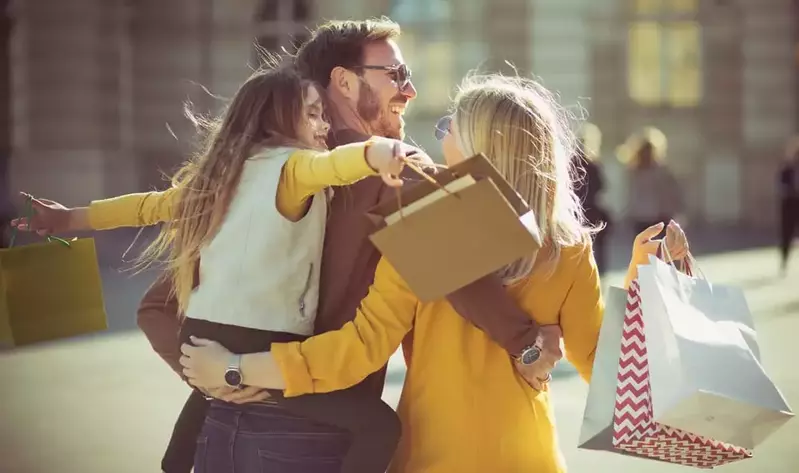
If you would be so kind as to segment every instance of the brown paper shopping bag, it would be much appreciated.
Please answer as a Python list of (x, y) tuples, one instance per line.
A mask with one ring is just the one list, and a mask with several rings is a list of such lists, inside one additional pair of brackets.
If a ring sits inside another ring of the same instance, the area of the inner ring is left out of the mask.
[(481, 153), (399, 192), (398, 198), (384, 203), (370, 210), (367, 215), (378, 228), (369, 238), (395, 268), (421, 301), (436, 300), (521, 258), (532, 255), (540, 248), (541, 238), (533, 212), (486, 158)]
[(15, 347), (55, 340), (101, 331), (108, 328), (94, 239), (88, 238), (70, 241), (54, 238), (44, 243), (0, 249), (0, 346)]

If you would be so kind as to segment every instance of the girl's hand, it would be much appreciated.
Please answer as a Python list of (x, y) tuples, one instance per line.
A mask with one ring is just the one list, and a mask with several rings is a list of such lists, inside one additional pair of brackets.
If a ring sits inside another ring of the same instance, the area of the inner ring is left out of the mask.
[(22, 231), (35, 232), (43, 236), (52, 234), (86, 230), (91, 230), (88, 220), (88, 210), (84, 208), (69, 208), (57, 202), (45, 199), (38, 199), (26, 193), (21, 193), (22, 197), (30, 200), (33, 210), (33, 215), (30, 219), (26, 216), (11, 220), (10, 225)]
[(397, 187), (402, 186), (403, 181), (397, 177), (402, 172), (404, 165), (404, 160), (411, 148), (406, 146), (400, 140), (386, 139), (377, 139), (368, 146), (366, 150), (366, 160), (370, 167), (379, 173), (386, 184), (392, 187)]

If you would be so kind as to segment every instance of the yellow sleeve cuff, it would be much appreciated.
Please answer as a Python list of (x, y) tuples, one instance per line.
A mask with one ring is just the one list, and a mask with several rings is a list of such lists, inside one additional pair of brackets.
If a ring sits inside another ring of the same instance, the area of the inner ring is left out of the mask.
[(331, 153), (331, 158), (336, 160), (338, 165), (338, 170), (344, 180), (354, 182), (367, 176), (378, 175), (377, 171), (370, 166), (366, 158), (366, 154), (369, 147), (374, 143), (373, 138), (363, 143), (356, 143), (340, 146), (334, 149)]
[(301, 352), (301, 346), (300, 342), (292, 342), (290, 343), (278, 343), (271, 346), (272, 355), (284, 378), (286, 387), (284, 391), (284, 397), (293, 397), (314, 392), (314, 383), (308, 366)]
[(120, 223), (119, 213), (115, 210), (118, 210), (118, 206), (113, 199), (100, 200), (92, 201), (88, 208), (88, 218), (90, 227), (95, 230), (103, 230), (117, 228), (124, 225), (125, 222)]

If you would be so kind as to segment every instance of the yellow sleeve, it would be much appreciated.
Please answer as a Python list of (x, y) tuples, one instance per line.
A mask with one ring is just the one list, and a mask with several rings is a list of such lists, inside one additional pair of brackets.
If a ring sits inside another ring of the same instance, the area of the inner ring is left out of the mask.
[(604, 312), (604, 302), (602, 296), (598, 272), (590, 244), (582, 253), (575, 272), (574, 280), (561, 309), (560, 324), (562, 330), (566, 357), (584, 380), (590, 381), (591, 373)]
[(285, 396), (289, 397), (312, 393), (321, 393), (344, 389), (356, 384), (385, 365), (412, 327), (418, 301), (399, 275), (386, 260), (381, 260), (377, 268), (374, 282), (367, 295), (362, 301), (354, 320), (346, 324), (340, 329), (312, 337), (302, 343), (272, 344), (272, 353), (286, 382)]
[(340, 146), (330, 151), (306, 150), (297, 150), (289, 158), (283, 168), (277, 193), (277, 208), (286, 218), (301, 217), (304, 212), (307, 199), (328, 187), (349, 185), (376, 173), (367, 163), (365, 155), (366, 149), (371, 142), (367, 141)]
[(138, 193), (124, 195), (108, 199), (100, 200), (91, 202), (88, 212), (90, 226), (96, 230), (104, 230), (122, 227), (139, 227), (152, 225), (172, 219), (172, 207), (177, 194), (175, 187), (161, 192)]

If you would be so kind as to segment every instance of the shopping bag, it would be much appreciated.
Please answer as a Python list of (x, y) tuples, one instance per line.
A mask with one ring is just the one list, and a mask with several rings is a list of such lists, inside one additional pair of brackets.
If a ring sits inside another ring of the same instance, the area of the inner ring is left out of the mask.
[(609, 287), (605, 300), (605, 309), (596, 350), (580, 434), (578, 447), (590, 450), (614, 451), (613, 442), (613, 420), (621, 342), (628, 292), (621, 288)]
[[(630, 300), (627, 306), (622, 335), (613, 423), (613, 446), (621, 451), (681, 465), (707, 469), (752, 457), (752, 452), (746, 448), (699, 435), (657, 422), (654, 417), (653, 395), (650, 383), (648, 341), (647, 335), (656, 335), (645, 329), (638, 281), (634, 280), (629, 290)], [(653, 357), (666, 355), (653, 353)]]
[(431, 176), (422, 173), (426, 179), (399, 191), (397, 198), (370, 209), (366, 215), (377, 228), (369, 238), (404, 279), (420, 300), (429, 301), (439, 299), (519, 259), (534, 255), (541, 245), (541, 238), (534, 213), (486, 158), (482, 153)]
[(102, 292), (102, 286), (94, 241), (91, 237), (69, 241), (53, 237), (42, 243), (13, 247), (14, 235), (12, 239), (12, 247), (0, 250), (0, 347), (17, 347), (45, 341), (57, 340), (100, 331), (107, 329), (107, 321)]
[(648, 353), (654, 420), (670, 427), (752, 450), (793, 417), (793, 413), (779, 390), (763, 368), (752, 317), (742, 291), (738, 288), (710, 283), (705, 278), (688, 275), (653, 257), (648, 265), (639, 267), (638, 283), (641, 293), (643, 321)]

